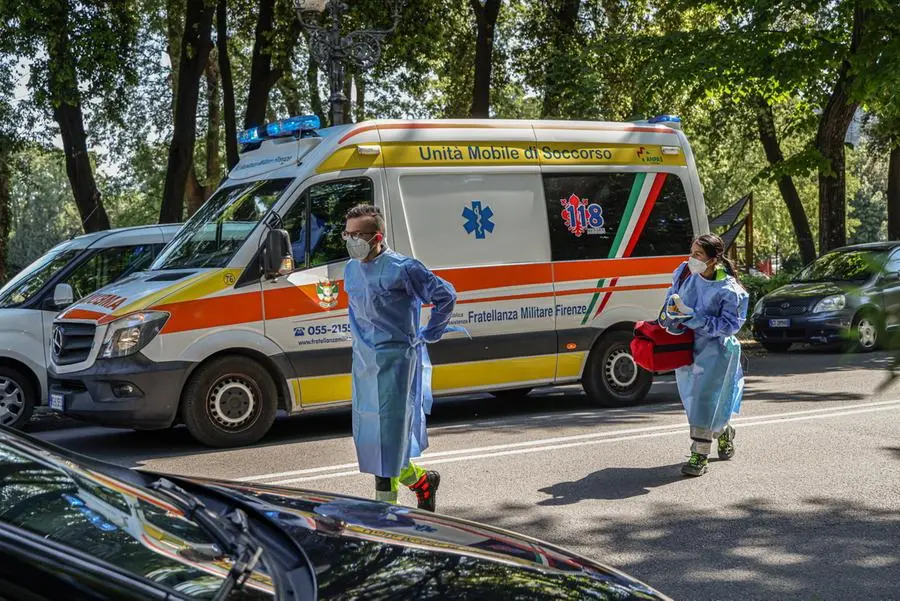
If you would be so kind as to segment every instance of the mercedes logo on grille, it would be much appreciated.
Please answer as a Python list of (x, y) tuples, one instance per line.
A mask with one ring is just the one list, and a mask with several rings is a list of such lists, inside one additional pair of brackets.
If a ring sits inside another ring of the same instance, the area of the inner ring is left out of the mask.
[(781, 309), (787, 309), (790, 307), (790, 303), (788, 302), (782, 302), (780, 306)]
[(55, 356), (59, 356), (63, 348), (64, 340), (64, 330), (62, 326), (55, 326), (53, 330), (52, 343), (52, 349)]

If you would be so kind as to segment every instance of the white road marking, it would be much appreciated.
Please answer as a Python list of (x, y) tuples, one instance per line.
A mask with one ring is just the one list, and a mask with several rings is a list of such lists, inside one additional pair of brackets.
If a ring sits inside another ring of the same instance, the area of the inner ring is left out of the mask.
[[(639, 428), (620, 429), (611, 431), (541, 439), (506, 444), (429, 453), (422, 457), (422, 463), (429, 466), (437, 464), (557, 450), (582, 446), (674, 435), (684, 435), (689, 429), (686, 423), (681, 423)], [(749, 427), (837, 417), (873, 412), (900, 409), (900, 399), (843, 406), (736, 418), (731, 422), (744, 428)], [(355, 475), (359, 474), (356, 463), (342, 464), (244, 477), (235, 480), (243, 482), (258, 482), (279, 479), (268, 484), (283, 485)]]

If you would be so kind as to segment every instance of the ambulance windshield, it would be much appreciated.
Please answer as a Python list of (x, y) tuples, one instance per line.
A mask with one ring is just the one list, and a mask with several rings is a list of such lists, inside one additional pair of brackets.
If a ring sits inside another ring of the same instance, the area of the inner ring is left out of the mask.
[(150, 270), (164, 270), (198, 268), (218, 268), (225, 267), (259, 222), (269, 211), (292, 180), (287, 178), (252, 182), (219, 189), (182, 228), (153, 264)]

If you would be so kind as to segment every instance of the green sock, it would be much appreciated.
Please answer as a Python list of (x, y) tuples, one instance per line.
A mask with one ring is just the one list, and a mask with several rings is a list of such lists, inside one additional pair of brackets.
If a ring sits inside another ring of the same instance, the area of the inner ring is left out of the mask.
[(426, 473), (426, 470), (410, 461), (408, 465), (401, 470), (399, 478), (399, 482), (408, 487), (413, 485), (420, 480), (422, 476)]

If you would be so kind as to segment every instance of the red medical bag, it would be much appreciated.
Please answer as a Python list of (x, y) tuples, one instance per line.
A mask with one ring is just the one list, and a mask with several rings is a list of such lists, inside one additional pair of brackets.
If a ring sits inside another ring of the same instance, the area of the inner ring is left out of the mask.
[(672, 335), (656, 322), (649, 322), (641, 321), (636, 323), (634, 331), (634, 337), (630, 345), (631, 352), (636, 364), (648, 371), (655, 372), (670, 371), (693, 363), (693, 348), (694, 334), (692, 330), (686, 328), (683, 334)]

